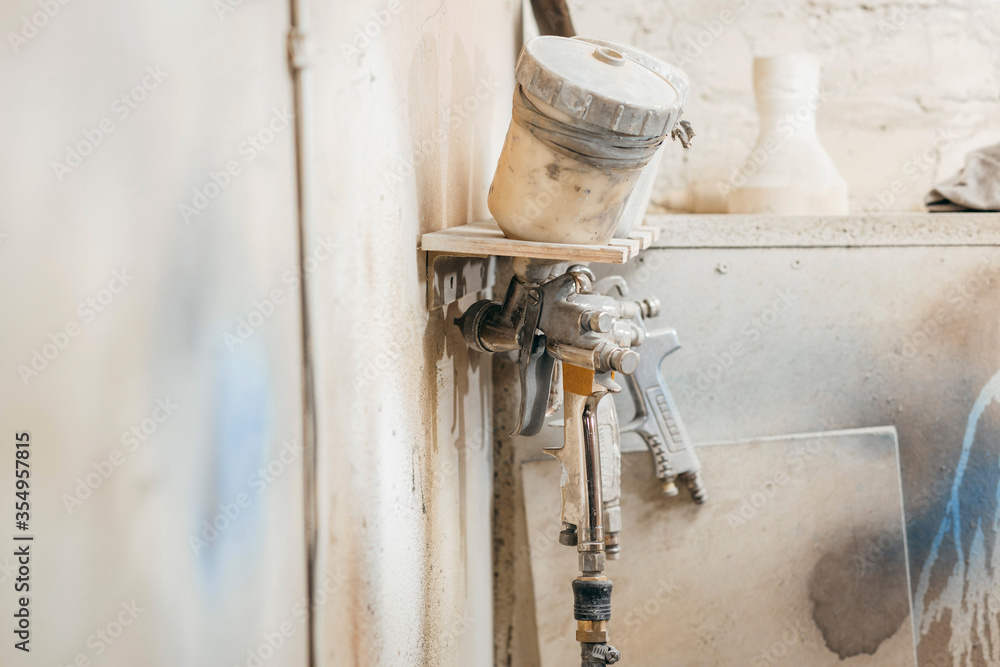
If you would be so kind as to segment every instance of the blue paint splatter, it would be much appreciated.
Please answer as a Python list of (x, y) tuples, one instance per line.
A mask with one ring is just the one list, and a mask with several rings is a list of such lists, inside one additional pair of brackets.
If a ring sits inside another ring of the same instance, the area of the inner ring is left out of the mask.
[[(951, 635), (949, 649), (956, 664), (970, 664), (973, 647), (973, 628), (983, 645), (981, 649), (987, 660), (1000, 660), (1000, 641), (990, 641), (990, 637), (996, 637), (996, 615), (1000, 608), (1000, 598), (992, 589), (990, 570), (995, 571), (998, 564), (986, 560), (987, 551), (981, 519), (977, 521), (969, 553), (966, 557), (962, 536), (962, 509), (960, 501), (960, 491), (969, 463), (973, 445), (983, 413), (994, 402), (1000, 403), (1000, 371), (984, 385), (968, 417), (961, 453), (946, 510), (921, 573), (915, 597), (918, 635), (926, 635), (933, 623), (943, 618), (945, 610), (950, 612)], [(926, 602), (932, 572), (939, 559), (941, 546), (950, 532), (956, 552), (956, 562), (944, 588), (934, 601)], [(996, 560), (1000, 551), (995, 543), (991, 548), (992, 560)], [(995, 535), (1000, 517), (995, 515), (992, 527)], [(1000, 503), (1000, 484), (998, 484), (996, 502)]]
[[(208, 465), (211, 472), (199, 506), (196, 534), (204, 538), (206, 520), (217, 531), (208, 533), (214, 538), (198, 554), (203, 586), (210, 598), (223, 598), (250, 574), (261, 551), (257, 546), (263, 542), (264, 503), (247, 483), (252, 474), (266, 463), (273, 432), (273, 402), (265, 346), (258, 340), (249, 340), (236, 351), (219, 350), (212, 399), (213, 439)], [(238, 507), (237, 497), (244, 493), (250, 500), (248, 507)]]

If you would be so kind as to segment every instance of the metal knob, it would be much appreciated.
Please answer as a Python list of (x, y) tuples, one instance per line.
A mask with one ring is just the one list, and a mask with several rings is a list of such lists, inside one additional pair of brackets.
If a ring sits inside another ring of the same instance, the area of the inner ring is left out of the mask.
[(641, 315), (644, 319), (657, 317), (660, 313), (661, 307), (659, 300), (653, 296), (636, 302), (640, 310)]
[(613, 324), (613, 319), (610, 313), (602, 310), (596, 310), (589, 313), (584, 320), (585, 326), (591, 331), (599, 333), (608, 333), (612, 330)]
[(567, 268), (567, 273), (572, 275), (576, 283), (578, 294), (590, 294), (593, 289), (593, 284), (596, 280), (595, 275), (591, 269), (584, 265), (574, 265)]
[(631, 374), (638, 368), (640, 357), (635, 351), (629, 349), (619, 348), (610, 354), (610, 366), (616, 370), (626, 374)]

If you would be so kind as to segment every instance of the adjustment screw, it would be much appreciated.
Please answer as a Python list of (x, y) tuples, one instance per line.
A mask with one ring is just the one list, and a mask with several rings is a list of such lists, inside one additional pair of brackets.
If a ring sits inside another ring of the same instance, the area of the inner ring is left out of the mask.
[(619, 348), (611, 354), (610, 365), (616, 370), (626, 374), (632, 374), (638, 367), (640, 358), (637, 352), (630, 349)]
[(608, 333), (612, 330), (613, 322), (612, 316), (608, 312), (601, 310), (591, 312), (585, 321), (586, 326), (590, 330), (599, 333)]
[(660, 313), (661, 306), (658, 299), (654, 297), (650, 297), (637, 302), (640, 308), (643, 318), (656, 318)]

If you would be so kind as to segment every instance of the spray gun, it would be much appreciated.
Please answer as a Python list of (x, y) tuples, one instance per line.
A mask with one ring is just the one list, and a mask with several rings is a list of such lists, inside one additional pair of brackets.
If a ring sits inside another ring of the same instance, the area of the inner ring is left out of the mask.
[[(619, 429), (621, 433), (634, 432), (641, 436), (652, 456), (655, 473), (664, 496), (674, 497), (679, 494), (675, 481), (680, 480), (686, 485), (693, 500), (700, 505), (708, 498), (701, 479), (701, 466), (670, 390), (663, 375), (661, 366), (665, 357), (681, 348), (676, 331), (672, 329), (647, 330), (646, 321), (660, 315), (660, 302), (653, 297), (638, 301), (620, 301), (620, 321), (629, 323), (635, 331), (631, 347), (641, 347), (641, 360), (636, 370), (628, 376), (626, 382), (633, 409), (632, 418)], [(605, 293), (615, 288), (623, 298), (628, 295), (628, 285), (621, 276), (611, 276), (598, 282), (594, 288)]]
[[(604, 575), (606, 560), (619, 554), (621, 453), (616, 408), (608, 394), (620, 393), (626, 383), (637, 409), (630, 427), (642, 434), (657, 460), (659, 476), (674, 489), (676, 478), (697, 481), (698, 465), (686, 437), (673, 433), (679, 422), (658, 366), (671, 344), (669, 337), (647, 332), (643, 318), (652, 316), (651, 305), (620, 300), (597, 287), (590, 269), (559, 260), (531, 259), (515, 252), (514, 274), (502, 303), (485, 299), (472, 305), (456, 322), (471, 349), (493, 353), (518, 352), (520, 400), (514, 435), (536, 435), (558, 403), (557, 376), (562, 386), (564, 444), (545, 450), (562, 464), (561, 543), (577, 548), (580, 574), (573, 582), (574, 609), (583, 667), (596, 667), (617, 662), (621, 655), (609, 642), (612, 582)], [(625, 236), (648, 202), (657, 157), (665, 137), (674, 137), (687, 147), (693, 134), (690, 125), (679, 120), (689, 91), (684, 73), (631, 46), (608, 41), (541, 36), (526, 42), (517, 61), (512, 119), (486, 202), (499, 228), (508, 239), (545, 245), (545, 257), (552, 257), (552, 244), (603, 246), (616, 235)], [(639, 345), (648, 345), (652, 354), (639, 378), (630, 378), (640, 367)], [(569, 247), (557, 256), (574, 256)]]
[[(641, 434), (653, 454), (658, 477), (677, 492), (672, 480), (679, 477), (687, 481), (697, 502), (704, 498), (699, 479), (700, 467), (658, 366), (663, 357), (679, 347), (675, 332), (648, 333), (644, 321), (659, 312), (655, 300), (627, 301), (602, 292), (608, 285), (627, 295), (625, 280), (617, 276), (595, 285), (593, 273), (585, 266), (519, 259), (502, 303), (486, 299), (475, 303), (456, 321), (468, 346), (482, 352), (518, 352), (520, 399), (514, 435), (537, 435), (554, 406), (553, 378), (561, 375), (564, 437), (562, 446), (545, 449), (562, 464), (560, 544), (577, 547), (580, 575), (573, 581), (574, 611), (584, 667), (612, 664), (621, 656), (609, 643), (610, 597), (613, 583), (603, 574), (606, 559), (618, 558), (621, 523), (619, 426), (614, 402), (605, 396), (623, 391), (619, 381), (627, 385), (636, 409), (628, 428)], [(650, 352), (642, 357), (631, 348), (639, 347)]]
[(594, 275), (587, 267), (515, 259), (515, 273), (502, 303), (486, 300), (474, 303), (457, 322), (469, 347), (485, 352), (519, 351), (520, 402), (514, 435), (535, 435), (540, 431), (548, 411), (556, 361), (561, 362), (564, 437), (562, 447), (547, 449), (563, 466), (560, 543), (577, 546), (580, 575), (573, 583), (574, 614), (578, 624), (577, 638), (581, 643), (586, 667), (616, 663), (619, 653), (607, 643), (612, 583), (604, 574), (608, 537), (615, 547), (618, 527), (606, 534), (604, 490), (602, 475), (602, 436), (616, 435), (617, 425), (610, 402), (601, 408), (601, 398), (622, 391), (615, 374), (629, 375), (639, 366), (639, 355), (628, 347), (633, 338), (631, 326), (618, 323), (618, 300), (593, 292)]

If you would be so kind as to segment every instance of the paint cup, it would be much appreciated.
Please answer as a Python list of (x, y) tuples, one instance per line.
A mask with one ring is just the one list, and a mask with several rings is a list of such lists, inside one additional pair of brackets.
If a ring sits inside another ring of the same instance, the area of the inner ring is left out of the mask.
[[(544, 36), (531, 39), (522, 49), (516, 69), (517, 87), (514, 95), (512, 119), (488, 196), (488, 207), (506, 237), (523, 240), (574, 244), (607, 245), (622, 221), (626, 205), (644, 171), (679, 118), (688, 91), (683, 73), (632, 47), (599, 40)], [(650, 179), (642, 208), (644, 212), (652, 184)], [(628, 228), (637, 216), (632, 210)]]

